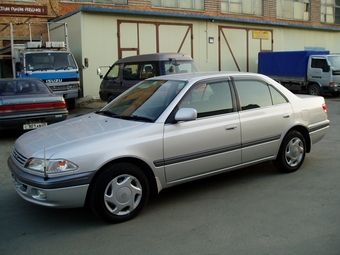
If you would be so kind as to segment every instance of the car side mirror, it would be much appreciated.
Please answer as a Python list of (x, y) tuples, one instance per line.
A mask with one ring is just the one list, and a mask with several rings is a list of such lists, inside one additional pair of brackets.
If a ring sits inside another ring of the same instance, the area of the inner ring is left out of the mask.
[(97, 71), (97, 75), (101, 76), (101, 68), (98, 68)]
[(180, 108), (175, 115), (175, 119), (177, 122), (180, 121), (189, 121), (196, 120), (197, 118), (197, 113), (196, 109), (192, 108)]

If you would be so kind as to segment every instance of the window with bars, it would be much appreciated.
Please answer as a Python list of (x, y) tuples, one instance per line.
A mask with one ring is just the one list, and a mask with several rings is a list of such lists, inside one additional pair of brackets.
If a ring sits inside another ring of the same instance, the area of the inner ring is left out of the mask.
[(127, 5), (128, 0), (59, 0), (62, 2), (67, 2), (84, 3), (95, 3), (106, 4), (123, 5)]
[(276, 4), (277, 12), (277, 16), (278, 18), (287, 19), (297, 20), (308, 21), (310, 20), (310, 0), (277, 0)]
[(340, 24), (340, 0), (321, 0), (320, 19), (320, 21), (325, 23)]
[(221, 0), (221, 12), (224, 13), (233, 13), (244, 14), (261, 16), (262, 14), (262, 0)]
[(181, 9), (200, 10), (204, 10), (204, 0), (151, 0), (152, 7), (157, 7), (174, 8)]

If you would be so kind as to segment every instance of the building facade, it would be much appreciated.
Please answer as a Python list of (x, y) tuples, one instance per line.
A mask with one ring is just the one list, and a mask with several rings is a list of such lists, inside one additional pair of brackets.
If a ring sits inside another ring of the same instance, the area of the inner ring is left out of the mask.
[[(139, 54), (159, 52), (180, 52), (190, 54), (202, 71), (224, 70), (257, 72), (257, 57), (259, 51), (286, 51), (310, 49), (325, 49), (336, 54), (340, 52), (339, 38), (340, 26), (340, 7), (335, 0), (63, 0), (57, 1), (27, 0), (25, 1), (4, 1), (0, 5), (0, 24), (6, 24), (10, 22), (32, 22), (43, 21), (66, 22), (68, 26), (68, 37), (70, 49), (75, 56), (80, 67), (82, 90), (82, 96), (98, 96), (100, 80), (96, 74), (97, 68), (101, 66), (103, 71), (117, 60), (123, 57)], [(24, 31), (15, 31), (14, 38), (19, 41), (27, 40), (28, 36)], [(2, 33), (0, 37), (0, 47), (8, 43), (9, 35)], [(84, 67), (84, 59), (88, 59), (89, 67)], [(4, 71), (4, 60), (0, 60), (2, 65)]]

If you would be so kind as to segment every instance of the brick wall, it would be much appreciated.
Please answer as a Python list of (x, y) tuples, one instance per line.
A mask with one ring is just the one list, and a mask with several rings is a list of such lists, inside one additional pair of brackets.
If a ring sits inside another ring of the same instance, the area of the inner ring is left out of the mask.
[[(203, 11), (195, 11), (179, 10), (164, 8), (152, 8), (151, 4), (151, 0), (128, 0), (128, 5), (116, 5), (94, 4), (84, 4), (68, 2), (61, 2), (58, 0), (52, 0), (48, 1), (44, 0), (37, 0), (34, 2), (14, 2), (6, 1), (6, 4), (31, 5), (42, 5), (47, 7), (48, 13), (45, 17), (21, 15), (0, 15), (0, 24), (5, 24), (11, 21), (13, 22), (38, 21), (46, 21), (64, 15), (82, 7), (83, 6), (97, 7), (117, 9), (129, 10), (133, 11), (133, 10), (153, 12), (165, 12), (170, 14), (172, 13), (176, 14), (178, 13), (201, 16), (200, 15), (210, 16), (218, 18), (237, 18), (251, 20), (274, 22), (280, 22), (313, 26), (336, 28), (340, 28), (339, 25), (320, 23), (320, 1), (314, 1), (310, 0), (310, 21), (300, 21), (276, 19), (276, 0), (263, 0), (263, 17), (232, 14), (222, 14), (220, 11), (220, 0), (205, 0), (204, 6), (205, 10)], [(15, 37), (28, 37), (27, 32), (19, 29), (15, 33)], [(8, 37), (10, 35), (2, 33), (0, 40), (1, 45), (1, 39)]]

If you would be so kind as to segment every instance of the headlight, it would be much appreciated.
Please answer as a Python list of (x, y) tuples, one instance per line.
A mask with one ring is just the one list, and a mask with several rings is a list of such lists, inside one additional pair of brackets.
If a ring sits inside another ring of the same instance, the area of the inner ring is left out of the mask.
[(67, 172), (74, 171), (78, 169), (77, 165), (69, 161), (64, 159), (46, 160), (39, 158), (30, 158), (25, 166), (25, 167), (30, 170), (38, 172), (44, 173), (44, 168), (46, 164), (46, 173), (49, 174), (55, 174)]

